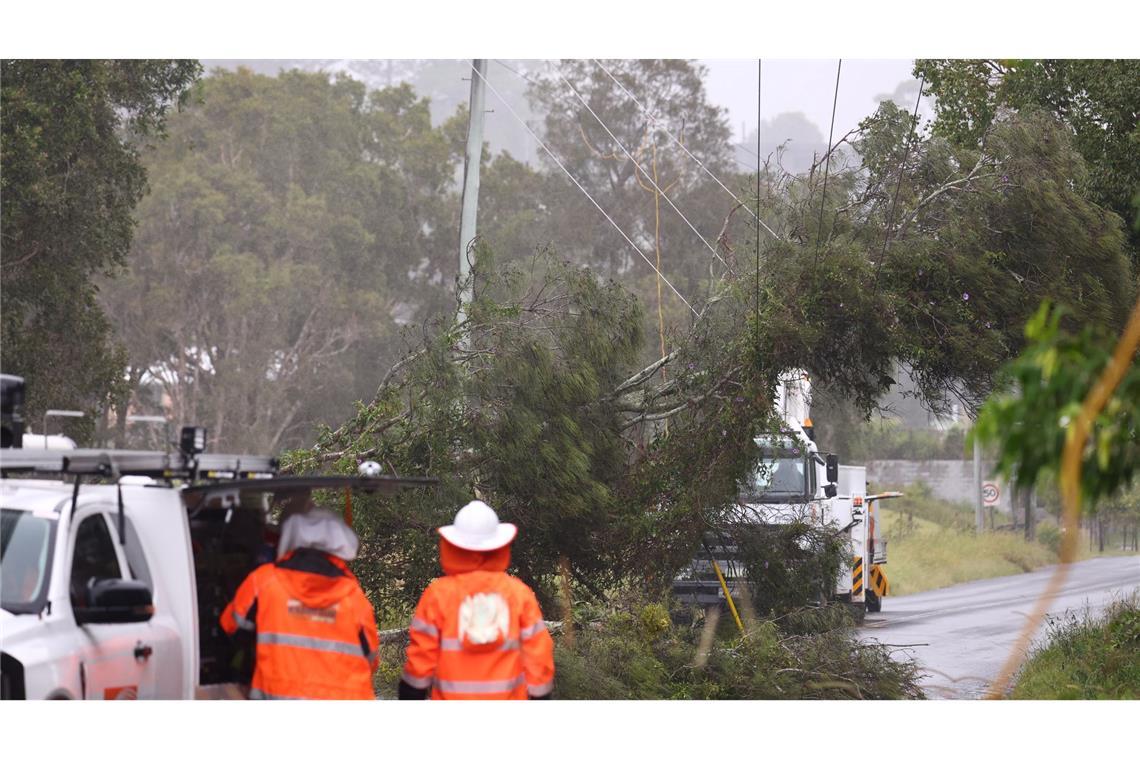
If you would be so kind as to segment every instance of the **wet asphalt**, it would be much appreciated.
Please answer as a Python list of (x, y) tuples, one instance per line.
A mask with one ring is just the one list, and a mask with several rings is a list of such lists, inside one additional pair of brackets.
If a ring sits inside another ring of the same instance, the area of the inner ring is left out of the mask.
[[(1013, 648), (1030, 613), (1056, 567), (1051, 567), (1024, 574), (973, 582), (902, 597), (885, 597), (881, 613), (868, 614), (861, 630), (861, 637), (891, 645), (894, 658), (914, 658), (926, 674), (921, 683), (929, 699), (971, 699), (983, 697)], [(1113, 601), (1140, 592), (1140, 556), (1089, 559), (1072, 565), (1064, 588), (1052, 599), (1048, 616), (1059, 620), (1070, 615), (1096, 614)], [(1046, 640), (1048, 627), (1042, 624), (1034, 639), (1034, 645)]]

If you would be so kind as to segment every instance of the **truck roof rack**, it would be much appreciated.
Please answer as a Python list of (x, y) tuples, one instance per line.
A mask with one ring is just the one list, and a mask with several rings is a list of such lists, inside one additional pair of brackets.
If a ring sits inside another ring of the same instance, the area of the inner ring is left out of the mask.
[(391, 495), (405, 488), (427, 487), (439, 483), (438, 479), (433, 477), (413, 477), (383, 476), (367, 477), (355, 475), (351, 476), (336, 475), (324, 476), (301, 475), (299, 476), (283, 476), (268, 478), (246, 479), (236, 483), (224, 483), (198, 484), (187, 487), (185, 492), (189, 498), (199, 494), (205, 496), (212, 493), (242, 491), (281, 493), (319, 489), (352, 489), (367, 492), (378, 492), (384, 495)]
[(121, 475), (139, 475), (160, 478), (201, 478), (217, 480), (237, 480), (271, 478), (278, 472), (278, 460), (264, 455), (202, 454), (187, 456), (180, 452), (164, 452), (104, 449), (43, 450), (33, 449), (3, 449), (0, 453), (0, 470), (5, 476), (10, 473), (49, 473), (108, 476)]

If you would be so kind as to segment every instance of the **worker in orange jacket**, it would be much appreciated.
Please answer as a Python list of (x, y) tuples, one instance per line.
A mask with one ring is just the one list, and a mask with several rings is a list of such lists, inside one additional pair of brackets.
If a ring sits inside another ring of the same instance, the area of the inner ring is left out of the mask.
[(525, 583), (505, 573), (510, 561), (510, 543), (518, 533), (515, 524), (500, 523), (494, 511), (482, 501), (472, 501), (459, 511), (453, 524), (440, 528), (440, 562), (446, 576), (434, 580), (422, 595), (411, 622), (404, 671), (397, 691), (400, 699), (458, 699), (537, 699), (550, 697), (554, 684), (553, 644), (534, 593)]
[(221, 615), (220, 624), (230, 636), (241, 629), (255, 633), (256, 648), (255, 667), (250, 690), (251, 699), (375, 699), (371, 678), (379, 663), (379, 639), (373, 609), (346, 563), (355, 558), (359, 539), (337, 515), (319, 508), (288, 516), (282, 526), (276, 562), (261, 565), (247, 577)]

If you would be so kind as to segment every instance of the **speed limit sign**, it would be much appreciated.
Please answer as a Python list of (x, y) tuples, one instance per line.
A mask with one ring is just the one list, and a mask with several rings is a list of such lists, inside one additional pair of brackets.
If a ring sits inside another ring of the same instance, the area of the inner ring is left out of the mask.
[(995, 506), (999, 503), (1000, 497), (1000, 489), (997, 483), (991, 482), (984, 482), (982, 488), (983, 505), (988, 506)]

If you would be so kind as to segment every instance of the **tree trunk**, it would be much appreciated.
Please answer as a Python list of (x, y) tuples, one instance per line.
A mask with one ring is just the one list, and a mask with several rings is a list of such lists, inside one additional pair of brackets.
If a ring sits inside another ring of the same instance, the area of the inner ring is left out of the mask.
[(1025, 489), (1024, 495), (1025, 515), (1025, 537), (1027, 541), (1034, 541), (1036, 537), (1036, 504), (1037, 500), (1035, 491), (1031, 489)]

